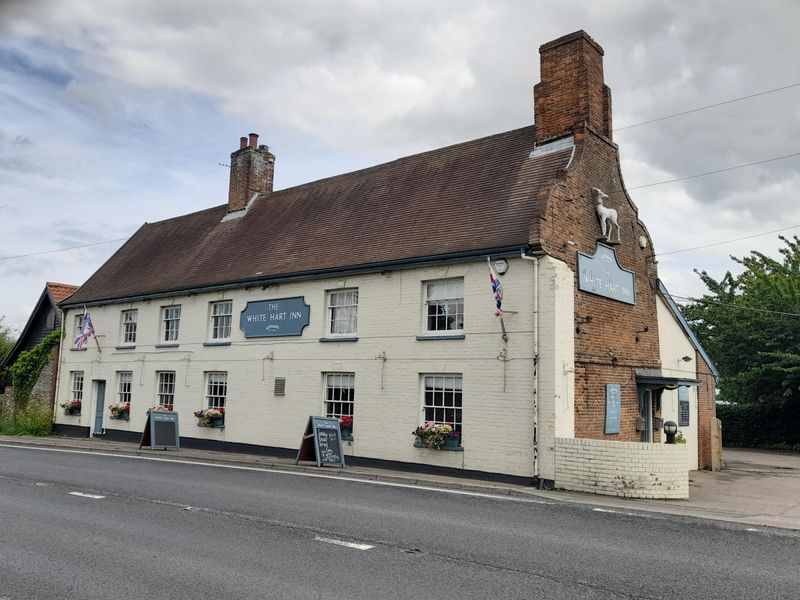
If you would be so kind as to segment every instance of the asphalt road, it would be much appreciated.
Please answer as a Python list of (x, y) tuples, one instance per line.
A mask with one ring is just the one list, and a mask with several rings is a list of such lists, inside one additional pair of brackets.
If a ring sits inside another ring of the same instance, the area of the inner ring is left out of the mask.
[(399, 598), (569, 598), (652, 598), (797, 599), (800, 595), (800, 535), (795, 532), (668, 516), (616, 512), (584, 506), (362, 482), (258, 470), (46, 450), (0, 447), (0, 514), (4, 523), (0, 541), (0, 600), (80, 599)]

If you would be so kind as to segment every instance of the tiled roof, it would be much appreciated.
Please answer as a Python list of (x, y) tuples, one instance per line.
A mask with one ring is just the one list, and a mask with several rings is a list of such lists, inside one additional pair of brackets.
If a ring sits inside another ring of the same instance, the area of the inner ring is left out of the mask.
[(55, 305), (59, 303), (73, 294), (80, 288), (77, 286), (67, 284), (51, 282), (47, 282), (47, 289)]
[(233, 282), (262, 281), (283, 276), (492, 249), (527, 245), (532, 219), (542, 213), (545, 204), (536, 195), (570, 162), (571, 148), (531, 158), (535, 132), (532, 126), (400, 159), (362, 170), (261, 195), (242, 218), (220, 222), (227, 212), (225, 205), (144, 226), (82, 286), (66, 305), (209, 287)]

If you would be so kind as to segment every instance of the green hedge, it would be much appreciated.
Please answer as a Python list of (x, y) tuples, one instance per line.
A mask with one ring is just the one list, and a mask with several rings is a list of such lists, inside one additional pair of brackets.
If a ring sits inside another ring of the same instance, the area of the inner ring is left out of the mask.
[(794, 405), (773, 406), (757, 404), (718, 404), (716, 408), (717, 417), (722, 421), (722, 440), (724, 446), (786, 449), (800, 451), (800, 405), (794, 402)]

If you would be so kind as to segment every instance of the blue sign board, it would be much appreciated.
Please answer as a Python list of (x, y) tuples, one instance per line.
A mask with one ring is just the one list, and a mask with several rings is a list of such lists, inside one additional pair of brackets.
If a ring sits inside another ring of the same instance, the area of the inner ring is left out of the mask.
[(688, 387), (684, 386), (678, 386), (678, 414), (679, 426), (690, 426), (690, 409), (688, 393)]
[(623, 268), (619, 265), (615, 249), (598, 242), (595, 253), (593, 256), (578, 252), (578, 282), (580, 290), (629, 304), (636, 305), (634, 272)]
[(288, 298), (248, 302), (240, 317), (240, 327), (246, 338), (265, 337), (296, 336), (302, 335), (303, 330), (309, 323), (310, 307), (304, 301), (303, 297)]
[(606, 384), (606, 402), (605, 425), (604, 434), (616, 434), (620, 433), (621, 408), (621, 384)]

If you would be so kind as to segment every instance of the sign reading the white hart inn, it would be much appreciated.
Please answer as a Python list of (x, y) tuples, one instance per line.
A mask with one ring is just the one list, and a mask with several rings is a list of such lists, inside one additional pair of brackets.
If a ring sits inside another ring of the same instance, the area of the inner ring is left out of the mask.
[(309, 305), (305, 303), (303, 296), (290, 298), (248, 302), (240, 317), (240, 327), (246, 338), (265, 337), (296, 336), (302, 335), (302, 331), (309, 323)]
[(588, 292), (632, 305), (636, 305), (634, 278), (634, 273), (621, 267), (618, 262), (614, 249), (599, 243), (593, 256), (578, 252), (579, 289)]

